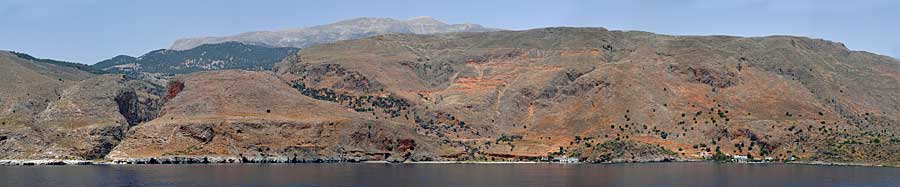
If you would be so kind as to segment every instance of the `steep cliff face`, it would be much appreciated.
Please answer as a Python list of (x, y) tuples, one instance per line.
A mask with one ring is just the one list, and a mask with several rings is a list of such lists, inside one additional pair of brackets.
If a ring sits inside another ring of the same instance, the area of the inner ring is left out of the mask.
[(96, 159), (104, 156), (124, 138), (124, 134), (130, 126), (154, 117), (158, 102), (158, 87), (145, 82), (127, 79), (120, 75), (95, 75), (72, 68), (14, 57), (0, 51), (0, 61), (5, 69), (2, 70), (3, 88), (1, 92), (3, 104), (0, 119), (0, 137), (4, 137), (0, 143), (0, 158), (9, 159), (38, 159), (55, 158), (78, 159)]
[[(421, 134), (465, 147), (455, 155), (478, 158), (535, 157), (564, 154), (586, 158), (599, 158), (589, 152), (574, 154), (569, 151), (620, 140), (661, 147), (683, 158), (700, 157), (701, 151), (782, 158), (793, 156), (811, 160), (886, 163), (897, 163), (900, 139), (897, 135), (900, 116), (900, 63), (888, 57), (849, 50), (839, 43), (809, 38), (781, 36), (746, 38), (722, 36), (670, 36), (641, 32), (626, 32), (592, 28), (547, 28), (534, 30), (434, 35), (386, 35), (321, 45), (306, 49), (278, 65), (278, 75), (307, 95), (366, 113), (373, 117), (412, 125)], [(369, 97), (391, 97), (390, 105), (369, 107)]]

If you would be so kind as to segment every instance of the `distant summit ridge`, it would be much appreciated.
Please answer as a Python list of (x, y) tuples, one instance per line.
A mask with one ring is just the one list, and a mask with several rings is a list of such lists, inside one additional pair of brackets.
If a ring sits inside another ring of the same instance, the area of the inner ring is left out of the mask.
[(248, 44), (278, 47), (291, 47), (302, 48), (321, 43), (329, 43), (342, 40), (356, 39), (389, 33), (420, 34), (433, 34), (459, 32), (477, 32), (496, 31), (501, 29), (489, 28), (476, 24), (449, 24), (428, 16), (422, 16), (403, 20), (388, 18), (365, 17), (339, 21), (331, 24), (308, 27), (304, 28), (275, 31), (260, 31), (248, 32), (230, 36), (216, 37), (204, 37), (179, 39), (169, 48), (173, 50), (185, 50), (197, 47), (204, 44), (214, 44), (232, 41)]

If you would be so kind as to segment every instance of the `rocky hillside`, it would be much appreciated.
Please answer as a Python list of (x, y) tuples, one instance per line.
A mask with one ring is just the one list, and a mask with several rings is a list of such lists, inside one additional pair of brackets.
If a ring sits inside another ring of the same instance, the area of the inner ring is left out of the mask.
[(137, 126), (127, 135), (127, 139), (107, 157), (116, 160), (126, 160), (130, 158), (140, 158), (182, 156), (205, 157), (230, 157), (254, 160), (258, 157), (274, 157), (308, 161), (349, 159), (368, 160), (382, 160), (389, 159), (401, 161), (410, 158), (437, 158), (436, 153), (451, 152), (439, 144), (440, 139), (432, 139), (416, 134), (415, 128), (389, 120), (373, 118), (364, 113), (348, 110), (335, 103), (317, 100), (303, 95), (271, 73), (232, 70), (228, 71), (205, 72), (175, 77), (170, 85), (166, 96), (168, 100), (157, 119)]
[(91, 73), (103, 73), (104, 71), (95, 68), (85, 64), (76, 63), (72, 62), (61, 61), (50, 59), (43, 59), (34, 57), (28, 54), (18, 52), (10, 51), (8, 52), (13, 54), (17, 57), (25, 60), (29, 60), (49, 64), (60, 66), (73, 68), (79, 70)]
[(418, 17), (407, 20), (398, 20), (387, 18), (360, 18), (342, 21), (326, 25), (315, 26), (306, 28), (276, 31), (261, 31), (244, 33), (232, 36), (218, 37), (208, 37), (181, 39), (177, 40), (171, 47), (172, 50), (185, 50), (206, 44), (213, 44), (234, 41), (248, 44), (281, 47), (287, 47), (304, 48), (316, 44), (333, 42), (343, 40), (363, 38), (388, 33), (427, 34), (431, 34), (457, 32), (476, 32), (495, 31), (499, 29), (488, 28), (475, 24), (448, 24), (429, 17)]
[(298, 48), (282, 47), (277, 48), (243, 44), (236, 42), (224, 42), (226, 43), (208, 44), (187, 50), (169, 50), (163, 49), (150, 52), (139, 57), (134, 57), (122, 55), (96, 63), (91, 67), (111, 73), (121, 73), (133, 75), (137, 75), (147, 73), (151, 74), (155, 73), (166, 74), (182, 74), (200, 71), (231, 69), (262, 70), (267, 70), (271, 69), (273, 65), (285, 57), (297, 52)]
[[(786, 159), (794, 157), (810, 161), (880, 163), (900, 163), (900, 67), (900, 62), (888, 57), (847, 49), (843, 44), (817, 39), (783, 36), (745, 38), (724, 36), (671, 36), (642, 32), (609, 31), (597, 28), (548, 28), (535, 30), (433, 35), (386, 35), (322, 45), (306, 49), (278, 65), (278, 75), (306, 95), (369, 114), (371, 118), (387, 119), (414, 127), (418, 133), (465, 149), (453, 156), (437, 159), (474, 158), (528, 158), (552, 155), (569, 155), (593, 161), (636, 161), (670, 158), (698, 158), (707, 153), (735, 154)], [(371, 103), (357, 99), (373, 97), (391, 101), (384, 104)], [(614, 151), (616, 147), (634, 149), (626, 153)]]
[(156, 92), (162, 89), (143, 81), (128, 79), (121, 75), (98, 75), (79, 70), (75, 67), (28, 58), (21, 58), (19, 54), (0, 51), (0, 108), (0, 158), (7, 159), (95, 159), (102, 158), (123, 139), (128, 128), (155, 117), (158, 99)]
[(347, 160), (423, 161), (430, 160), (535, 160), (544, 157), (569, 156), (592, 162), (617, 162), (720, 158), (726, 154), (789, 160), (900, 165), (900, 63), (895, 59), (865, 52), (848, 50), (843, 44), (824, 40), (787, 36), (752, 37), (708, 36), (672, 36), (641, 32), (610, 31), (600, 28), (547, 28), (530, 30), (428, 35), (392, 34), (312, 46), (277, 63), (274, 71), (225, 70), (177, 75), (160, 88), (119, 76), (89, 74), (79, 70), (7, 56), (2, 59), (2, 127), (0, 131), (0, 158), (41, 158), (59, 156), (78, 158), (103, 158), (147, 163), (192, 158), (196, 161), (231, 159), (241, 162), (268, 161), (289, 162)]

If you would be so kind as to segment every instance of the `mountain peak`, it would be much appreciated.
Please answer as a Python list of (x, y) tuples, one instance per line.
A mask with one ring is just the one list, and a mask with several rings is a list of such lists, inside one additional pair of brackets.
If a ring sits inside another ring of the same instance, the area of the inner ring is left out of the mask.
[(422, 19), (429, 20), (434, 20), (434, 18), (430, 16), (416, 16), (418, 17), (413, 17), (407, 20), (418, 20)]
[(446, 25), (446, 23), (439, 20), (433, 18), (429, 16), (417, 16), (419, 17), (414, 17), (407, 20), (406, 22), (409, 23), (415, 24), (419, 24), (426, 25), (424, 24), (433, 25)]
[(360, 18), (356, 18), (338, 21), (334, 23), (325, 25), (315, 26), (314, 27), (326, 26), (333, 25), (352, 25), (361, 24), (376, 23), (393, 22), (397, 22), (398, 20), (393, 19), (389, 18), (367, 17), (358, 17)]

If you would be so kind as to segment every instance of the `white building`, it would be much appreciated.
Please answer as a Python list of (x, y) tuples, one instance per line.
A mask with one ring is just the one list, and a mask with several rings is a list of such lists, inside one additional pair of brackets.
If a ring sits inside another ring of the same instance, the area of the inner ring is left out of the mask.
[(577, 158), (573, 157), (562, 156), (560, 157), (555, 157), (554, 160), (555, 162), (566, 163), (578, 163), (581, 161)]
[(707, 160), (712, 158), (713, 154), (710, 153), (705, 151), (701, 151), (699, 155), (701, 155), (699, 156), (705, 159), (707, 159)]

